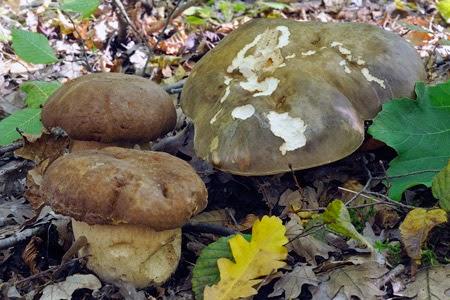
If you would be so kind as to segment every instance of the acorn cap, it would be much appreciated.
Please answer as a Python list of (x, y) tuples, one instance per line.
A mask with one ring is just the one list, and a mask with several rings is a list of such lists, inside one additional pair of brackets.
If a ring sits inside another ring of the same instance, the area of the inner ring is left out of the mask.
[(105, 143), (122, 142), (147, 142), (155, 139), (172, 130), (176, 123), (176, 113), (174, 105), (169, 95), (158, 85), (150, 80), (137, 76), (118, 73), (95, 73), (76, 78), (65, 84), (53, 94), (45, 104), (42, 111), (42, 122), (47, 129), (62, 127), (73, 140), (96, 141)]
[(188, 222), (191, 217), (205, 208), (207, 203), (207, 192), (203, 182), (188, 163), (167, 153), (135, 150), (115, 147), (109, 147), (99, 150), (89, 150), (68, 154), (59, 158), (50, 165), (44, 175), (42, 186), (43, 199), (58, 213), (72, 217), (77, 220), (91, 225), (98, 224), (128, 224), (148, 226), (157, 231), (177, 228)]
[(414, 47), (397, 35), (368, 24), (303, 22), (281, 19), (258, 19), (246, 23), (230, 34), (196, 64), (184, 86), (181, 97), (181, 108), (193, 120), (195, 131), (194, 148), (198, 156), (210, 162), (218, 169), (238, 175), (269, 175), (319, 166), (344, 158), (356, 150), (364, 139), (364, 121), (373, 118), (381, 108), (383, 103), (393, 98), (413, 96), (415, 82), (426, 78), (423, 64)]

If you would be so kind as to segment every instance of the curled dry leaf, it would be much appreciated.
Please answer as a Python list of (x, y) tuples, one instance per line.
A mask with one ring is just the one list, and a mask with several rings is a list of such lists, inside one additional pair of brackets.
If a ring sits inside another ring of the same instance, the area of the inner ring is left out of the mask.
[(38, 260), (39, 256), (39, 247), (43, 240), (37, 236), (33, 236), (26, 246), (22, 254), (22, 259), (29, 268), (32, 274), (36, 274), (40, 271), (37, 267)]
[(441, 209), (437, 209), (427, 210), (423, 208), (416, 208), (409, 212), (405, 219), (400, 226), (401, 237), (407, 253), (409, 257), (419, 263), (421, 258), (421, 248), (432, 228), (439, 224), (447, 222), (447, 213)]
[(290, 214), (290, 221), (286, 225), (286, 235), (290, 241), (287, 245), (289, 251), (294, 251), (300, 256), (304, 257), (307, 262), (308, 263), (313, 266), (317, 266), (315, 258), (317, 256), (323, 257), (325, 259), (329, 259), (329, 253), (338, 251), (336, 248), (329, 245), (325, 242), (318, 239), (312, 235), (309, 235), (298, 237), (303, 233), (304, 229), (298, 216), (294, 214)]
[(323, 281), (318, 287), (312, 289), (313, 296), (312, 300), (319, 300), (338, 299), (334, 297), (339, 293), (348, 300), (354, 297), (367, 300), (372, 299), (378, 299), (386, 293), (380, 290), (376, 284), (376, 279), (380, 277), (387, 272), (387, 268), (373, 261), (357, 265), (346, 266), (335, 270), (326, 275), (327, 279)]
[(274, 287), (274, 291), (267, 296), (271, 297), (280, 296), (284, 293), (285, 299), (293, 299), (298, 297), (301, 292), (302, 286), (306, 284), (310, 285), (317, 286), (320, 282), (313, 271), (313, 267), (305, 264), (296, 265), (292, 271), (284, 273), (280, 279), (275, 283)]

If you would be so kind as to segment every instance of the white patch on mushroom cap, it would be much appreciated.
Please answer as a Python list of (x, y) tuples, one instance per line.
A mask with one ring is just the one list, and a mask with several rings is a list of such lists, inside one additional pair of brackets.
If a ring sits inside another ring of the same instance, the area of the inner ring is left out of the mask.
[(365, 63), (364, 59), (363, 61), (361, 57), (358, 57), (356, 63), (359, 65), (364, 65)]
[(285, 57), (286, 60), (289, 59), (295, 58), (296, 56), (296, 54), (294, 53), (291, 54)]
[(210, 122), (211, 126), (214, 122), (216, 122), (218, 115), (222, 112), (223, 108), (220, 108), (218, 112), (211, 118)]
[(334, 48), (335, 47), (339, 46), (343, 46), (343, 44), (339, 42), (335, 42), (335, 41), (331, 43), (330, 46)]
[(282, 48), (289, 44), (289, 40), (290, 32), (288, 27), (286, 26), (278, 26), (275, 28), (281, 32), (281, 36), (279, 38), (277, 48)]
[(384, 89), (386, 88), (385, 83), (384, 85), (384, 80), (378, 78), (372, 75), (367, 68), (363, 68), (362, 67), (361, 72), (366, 79), (367, 81), (372, 82), (372, 81), (377, 83), (378, 84)]
[(347, 65), (347, 61), (345, 60), (341, 60), (339, 63), (340, 66), (343, 66), (344, 70), (344, 72), (348, 73), (349, 75), (351, 72), (351, 71), (349, 67)]
[(228, 76), (225, 75), (224, 78), (224, 84), (228, 86), (232, 80), (232, 78)]
[(306, 140), (305, 131), (307, 127), (302, 119), (298, 117), (292, 118), (294, 117), (289, 116), (288, 112), (283, 113), (279, 113), (272, 111), (267, 115), (270, 125), (270, 129), (275, 136), (282, 138), (284, 142), (279, 148), (283, 156), (288, 151), (292, 151), (302, 147), (306, 144)]
[(221, 97), (220, 102), (221, 103), (223, 103), (226, 99), (230, 93), (230, 86), (227, 86), (225, 90), (225, 92), (223, 96)]
[(231, 114), (234, 119), (238, 119), (245, 120), (249, 118), (255, 113), (255, 109), (253, 105), (249, 104), (246, 105), (235, 107), (231, 113)]
[(316, 53), (316, 51), (312, 50), (308, 50), (310, 51), (302, 52), (301, 55), (304, 56), (308, 56), (312, 55)]
[[(267, 29), (262, 33), (256, 36), (252, 42), (246, 45), (240, 50), (227, 68), (227, 72), (231, 73), (237, 69), (246, 79), (239, 83), (242, 88), (253, 93), (253, 97), (270, 95), (275, 91), (278, 86), (279, 80), (273, 77), (266, 77), (264, 80), (260, 81), (259, 77), (265, 73), (272, 73), (278, 68), (285, 66), (284, 60), (280, 48), (285, 47), (289, 42), (290, 33), (288, 27), (284, 26), (278, 26), (274, 29)], [(254, 47), (253, 53), (246, 56), (247, 52)]]

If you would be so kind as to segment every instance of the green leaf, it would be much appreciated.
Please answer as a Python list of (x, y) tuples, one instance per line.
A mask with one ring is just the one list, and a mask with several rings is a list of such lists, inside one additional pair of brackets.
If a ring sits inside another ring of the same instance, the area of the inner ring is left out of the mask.
[(440, 0), (437, 4), (436, 6), (439, 12), (448, 24), (449, 22), (450, 24), (450, 0)]
[(61, 5), (61, 9), (67, 12), (73, 12), (81, 14), (82, 18), (87, 18), (91, 16), (96, 10), (100, 3), (100, 0), (64, 0)]
[(43, 126), (40, 120), (41, 109), (35, 108), (25, 108), (25, 109), (17, 111), (5, 118), (0, 121), (0, 145), (6, 145), (20, 138), (21, 136), (17, 130), (29, 134), (36, 135), (40, 134)]
[(439, 204), (441, 208), (450, 213), (450, 160), (447, 166), (442, 169), (436, 176), (433, 180), (432, 185), (432, 190), (433, 196), (439, 200)]
[(186, 16), (186, 21), (188, 24), (195, 25), (202, 25), (206, 23), (206, 20), (202, 18), (192, 15), (190, 16)]
[(20, 87), (20, 89), (27, 94), (25, 101), (28, 107), (34, 108), (38, 108), (42, 106), (47, 100), (49, 96), (55, 92), (61, 85), (59, 82), (55, 81), (50, 82), (40, 81), (29, 81), (24, 83)]
[(421, 184), (430, 188), (434, 175), (446, 165), (450, 157), (450, 81), (433, 86), (427, 86), (419, 81), (416, 86), (417, 101), (405, 98), (391, 101), (383, 104), (382, 111), (378, 114), (368, 132), (375, 138), (386, 143), (397, 151), (398, 157), (391, 161), (387, 174), (390, 185), (389, 196), (393, 199), (399, 201), (404, 191), (408, 188)]
[(38, 64), (46, 64), (53, 63), (57, 61), (54, 51), (50, 46), (47, 38), (43, 35), (39, 33), (36, 33), (19, 29), (12, 29), (12, 47), (15, 53), (22, 59), (27, 62)]
[(372, 244), (359, 233), (355, 228), (351, 222), (350, 214), (344, 204), (341, 200), (335, 200), (329, 204), (326, 209), (322, 215), (323, 220), (327, 227), (333, 231), (346, 237), (354, 239), (366, 245), (369, 249), (373, 250)]
[[(193, 269), (192, 288), (195, 294), (195, 299), (199, 300), (203, 300), (203, 291), (206, 286), (211, 286), (219, 282), (220, 278), (219, 270), (217, 264), (217, 260), (220, 258), (225, 258), (233, 260), (233, 256), (228, 242), (234, 235), (231, 236), (223, 237), (205, 247), (202, 251)], [(250, 234), (243, 234), (244, 238), (248, 241), (252, 240)]]

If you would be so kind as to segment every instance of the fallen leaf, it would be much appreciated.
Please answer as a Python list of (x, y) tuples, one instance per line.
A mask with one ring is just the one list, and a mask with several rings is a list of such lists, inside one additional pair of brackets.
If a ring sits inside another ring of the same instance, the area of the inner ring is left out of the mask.
[(403, 291), (395, 293), (396, 296), (412, 298), (417, 299), (434, 299), (438, 300), (443, 299), (449, 299), (450, 295), (450, 265), (443, 265), (419, 270), (416, 276), (415, 281), (408, 283)]
[(190, 223), (193, 224), (199, 224), (204, 223), (213, 224), (217, 225), (224, 226), (229, 222), (229, 216), (226, 209), (219, 209), (217, 210), (203, 212), (191, 218)]
[(327, 227), (333, 231), (342, 235), (349, 238), (352, 238), (362, 243), (368, 247), (372, 251), (374, 246), (363, 236), (358, 232), (352, 224), (349, 213), (343, 202), (340, 200), (335, 200), (330, 203), (325, 211), (322, 215), (325, 224), (327, 224)]
[(408, 256), (420, 264), (421, 254), (421, 249), (423, 244), (426, 240), (429, 233), (434, 226), (442, 223), (447, 222), (447, 213), (441, 209), (437, 209), (427, 210), (423, 208), (417, 208), (410, 211), (400, 226), (401, 237)]
[(432, 190), (433, 196), (439, 200), (439, 204), (441, 208), (450, 213), (450, 160), (448, 164), (444, 169), (439, 172), (433, 180), (432, 185)]
[(237, 235), (229, 240), (230, 247), (234, 258), (234, 262), (229, 259), (221, 258), (217, 262), (220, 272), (220, 280), (218, 284), (211, 286), (207, 286), (204, 291), (204, 296), (205, 300), (234, 299), (246, 297), (257, 294), (257, 290), (253, 287), (262, 281), (260, 277), (268, 275), (287, 264), (283, 261), (287, 258), (287, 250), (284, 246), (288, 241), (285, 235), (286, 228), (282, 225), (282, 221), (278, 218), (274, 216), (270, 217), (264, 216), (261, 221), (257, 220), (253, 227), (252, 234), (252, 238), (250, 242), (246, 241), (242, 235)]
[(308, 266), (305, 264), (296, 265), (292, 271), (284, 273), (280, 279), (275, 283), (273, 292), (267, 296), (271, 297), (280, 296), (284, 293), (284, 299), (293, 299), (298, 297), (301, 292), (302, 286), (306, 284), (316, 286), (320, 283), (312, 269), (315, 267), (311, 266)]
[(34, 214), (31, 206), (27, 204), (24, 198), (15, 199), (10, 201), (0, 200), (0, 219), (8, 219), (8, 217), (12, 218), (18, 224), (22, 224), (26, 221), (30, 219)]
[(95, 291), (101, 288), (101, 283), (98, 278), (91, 274), (75, 274), (67, 277), (65, 281), (50, 285), (46, 286), (43, 290), (40, 300), (66, 300), (72, 299), (72, 295), (75, 290), (80, 289), (89, 289)]
[(68, 136), (54, 136), (44, 131), (41, 136), (36, 139), (31, 139), (24, 136), (24, 146), (14, 152), (16, 156), (22, 157), (23, 159), (33, 160), (37, 165), (46, 160), (49, 160), (49, 164), (55, 160), (66, 152), (70, 142)]
[(295, 251), (296, 254), (305, 258), (306, 262), (313, 266), (317, 266), (316, 257), (317, 256), (323, 257), (325, 259), (329, 259), (329, 253), (339, 251), (336, 248), (331, 246), (312, 235), (308, 235), (299, 237), (304, 231), (300, 218), (294, 214), (289, 214), (290, 219), (286, 226), (286, 235), (290, 241), (287, 245), (289, 251)]
[(348, 299), (355, 297), (366, 300), (371, 299), (378, 299), (385, 294), (376, 284), (376, 279), (380, 277), (388, 271), (387, 268), (373, 261), (357, 265), (346, 266), (332, 271), (327, 275), (327, 279), (323, 281), (318, 287), (312, 289), (313, 296), (312, 300), (344, 299), (346, 298), (335, 298), (338, 293), (339, 293)]

